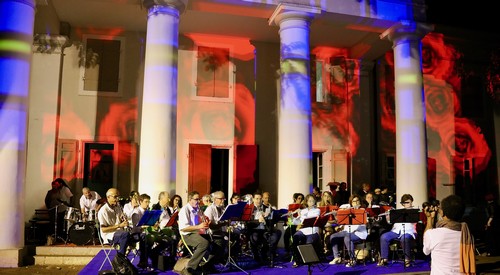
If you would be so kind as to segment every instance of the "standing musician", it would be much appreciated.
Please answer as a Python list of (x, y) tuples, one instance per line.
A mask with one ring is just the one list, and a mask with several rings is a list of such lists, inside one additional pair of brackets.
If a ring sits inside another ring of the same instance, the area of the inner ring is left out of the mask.
[(110, 243), (115, 244), (119, 244), (119, 253), (125, 255), (129, 238), (129, 231), (123, 230), (129, 226), (128, 219), (124, 218), (124, 214), (122, 210), (118, 204), (119, 193), (116, 188), (110, 188), (106, 193), (107, 203), (100, 208), (98, 212), (98, 218), (102, 239), (105, 244)]
[(210, 246), (211, 242), (210, 237), (207, 233), (207, 229), (209, 229), (210, 222), (201, 211), (200, 206), (200, 196), (198, 191), (191, 191), (188, 195), (188, 203), (179, 210), (179, 219), (178, 221), (180, 233), (183, 237), (184, 241), (186, 245), (194, 248), (193, 254), (190, 259), (185, 270), (186, 275), (195, 274), (206, 252), (209, 251), (210, 255), (204, 265), (204, 270), (206, 267), (213, 269), (213, 260), (216, 255), (212, 254), (216, 251), (210, 251)]
[(293, 236), (294, 258), (293, 267), (297, 267), (302, 263), (300, 255), (297, 246), (304, 244), (314, 244), (318, 245), (320, 240), (319, 232), (319, 228), (317, 226), (302, 228), (301, 225), (306, 218), (312, 218), (320, 216), (320, 209), (316, 207), (316, 199), (313, 194), (308, 194), (305, 199), (307, 207), (299, 211), (298, 217), (294, 218), (294, 224), (298, 224), (298, 229)]
[(84, 220), (90, 220), (92, 219), (91, 215), (96, 213), (96, 204), (99, 199), (101, 199), (100, 195), (96, 192), (95, 191), (91, 191), (89, 187), (84, 187), (82, 190), (82, 196), (81, 196), (79, 201), (81, 212), (84, 216)]
[[(254, 206), (252, 216), (252, 221), (248, 222), (248, 226), (251, 246), (252, 253), (256, 261), (262, 264), (268, 261), (270, 266), (274, 266), (274, 256), (276, 252), (278, 242), (281, 237), (281, 231), (274, 228), (274, 224), (272, 224), (272, 209), (263, 205), (262, 202), (262, 194), (256, 192), (253, 196), (253, 204)], [(268, 259), (262, 259), (262, 256), (266, 256)]]
[[(416, 229), (416, 223), (394, 223), (391, 230), (382, 234), (380, 237), (380, 246), (381, 258), (377, 265), (378, 266), (385, 266), (388, 264), (389, 250), (389, 246), (391, 241), (395, 239), (399, 239), (404, 250), (405, 258), (405, 267), (410, 267), (411, 264), (410, 259), (410, 255), (412, 248), (412, 239), (416, 239), (417, 230)], [(412, 195), (408, 194), (404, 194), (401, 198), (401, 205), (406, 209), (413, 209), (413, 199)], [(388, 222), (390, 223), (390, 219)]]

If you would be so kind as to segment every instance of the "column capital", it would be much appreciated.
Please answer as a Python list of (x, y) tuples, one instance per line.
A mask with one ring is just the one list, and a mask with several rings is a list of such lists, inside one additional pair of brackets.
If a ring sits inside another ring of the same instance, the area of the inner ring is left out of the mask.
[(181, 13), (184, 11), (188, 3), (188, 0), (142, 0), (143, 4), (143, 6), (147, 8), (148, 9), (154, 6), (159, 6), (172, 7), (176, 9)]
[(419, 40), (434, 29), (434, 25), (428, 24), (409, 21), (401, 21), (396, 24), (392, 26), (380, 35), (380, 39), (387, 39), (391, 41), (395, 44), (402, 40)]
[(313, 20), (314, 16), (321, 13), (321, 8), (313, 6), (299, 4), (287, 3), (279, 3), (277, 7), (271, 16), (268, 21), (269, 25), (280, 25), (281, 22), (287, 19), (292, 19), (290, 18), (298, 19), (302, 19), (308, 21)]
[(71, 43), (67, 36), (59, 35), (36, 34), (33, 40), (34, 52), (43, 53), (61, 53), (63, 49), (71, 44)]

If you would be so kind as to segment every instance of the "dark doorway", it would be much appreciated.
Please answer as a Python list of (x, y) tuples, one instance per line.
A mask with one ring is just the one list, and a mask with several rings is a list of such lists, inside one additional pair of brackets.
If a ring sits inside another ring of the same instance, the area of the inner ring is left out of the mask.
[(101, 197), (105, 198), (106, 191), (113, 186), (114, 162), (113, 158), (114, 144), (100, 143), (85, 143), (84, 150), (84, 158), (83, 181), (83, 187), (88, 187), (92, 190), (96, 191)]
[(218, 149), (212, 148), (212, 156), (211, 175), (212, 175), (210, 183), (210, 193), (221, 190), (227, 195), (225, 196), (231, 196), (228, 193), (229, 177), (228, 179), (229, 165), (229, 149)]

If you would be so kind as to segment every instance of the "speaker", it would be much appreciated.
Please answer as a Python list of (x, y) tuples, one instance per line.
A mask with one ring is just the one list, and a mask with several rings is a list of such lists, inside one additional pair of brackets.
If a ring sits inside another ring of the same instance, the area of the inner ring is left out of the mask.
[(298, 245), (297, 248), (299, 252), (301, 257), (304, 264), (319, 263), (320, 261), (314, 248), (312, 244), (306, 244), (302, 245)]

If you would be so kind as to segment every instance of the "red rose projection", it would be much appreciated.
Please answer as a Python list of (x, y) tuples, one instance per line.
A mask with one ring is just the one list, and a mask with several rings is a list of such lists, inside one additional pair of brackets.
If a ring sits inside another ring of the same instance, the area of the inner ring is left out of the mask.
[[(352, 155), (355, 156), (359, 147), (359, 136), (353, 126), (352, 117), (354, 106), (352, 98), (359, 95), (359, 64), (353, 60), (348, 60), (343, 57), (333, 59), (332, 65), (326, 66), (325, 70), (329, 71), (332, 77), (328, 91), (330, 92), (329, 97), (330, 104), (312, 102), (312, 125), (320, 130), (325, 130), (342, 141)], [(315, 140), (314, 142), (322, 142)]]
[[(461, 108), (459, 97), (461, 90), (461, 79), (457, 71), (457, 64), (462, 55), (451, 45), (447, 45), (442, 34), (430, 33), (422, 41), (422, 65), (426, 112), (427, 139), (429, 160), (428, 169), (430, 188), (430, 195), (434, 195), (435, 180), (440, 178), (439, 182), (448, 184), (464, 173), (464, 161), (468, 159), (468, 163), (472, 163), (472, 176), (477, 175), (486, 169), (491, 158), (491, 151), (479, 127), (471, 119), (459, 117), (461, 113)], [(385, 59), (385, 65), (380, 66), (380, 83), (381, 125), (383, 129), (391, 133), (395, 133), (394, 94), (394, 68), (393, 53), (387, 53)]]
[(427, 125), (432, 128), (436, 129), (445, 125), (452, 123), (455, 116), (459, 111), (460, 107), (458, 99), (455, 92), (453, 91), (452, 86), (445, 82), (444, 80), (438, 79), (431, 75), (424, 75), (424, 86), (425, 88), (424, 92), (425, 96), (426, 114)]
[(464, 169), (464, 160), (469, 158), (473, 159), (473, 170), (475, 175), (485, 170), (491, 157), (491, 152), (482, 133), (480, 128), (475, 125), (474, 122), (466, 118), (455, 118), (454, 124), (449, 124), (448, 127), (439, 127), (438, 132), (441, 137), (442, 147), (439, 156), (443, 165), (444, 171), (450, 171), (447, 166), (453, 158), (453, 171), (457, 174), (462, 174)]

